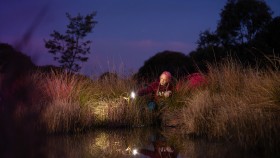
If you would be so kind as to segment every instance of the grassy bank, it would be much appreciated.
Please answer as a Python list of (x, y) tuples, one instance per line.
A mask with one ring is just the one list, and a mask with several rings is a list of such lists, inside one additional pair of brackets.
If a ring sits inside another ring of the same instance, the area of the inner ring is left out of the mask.
[(245, 148), (253, 148), (258, 147), (270, 149), (276, 149), (280, 142), (279, 136), (280, 124), (280, 75), (279, 71), (264, 71), (253, 68), (248, 68), (244, 69), (234, 62), (228, 62), (214, 66), (209, 66), (209, 72), (207, 76), (208, 85), (199, 89), (192, 91), (190, 97), (186, 101), (186, 105), (183, 109), (184, 131), (188, 133), (194, 133), (206, 136), (211, 139), (221, 139), (236, 142)]
[[(280, 115), (280, 75), (279, 71), (258, 70), (257, 68), (243, 68), (231, 61), (217, 65), (213, 65), (209, 66), (209, 71), (206, 76), (208, 84), (194, 89), (189, 89), (185, 80), (178, 90), (166, 103), (168, 107), (164, 109), (162, 117), (163, 125), (173, 125), (182, 129), (183, 133), (190, 134), (203, 135), (210, 139), (222, 139), (236, 142), (245, 148), (249, 148), (262, 147), (272, 149), (279, 145)], [(139, 98), (135, 100), (128, 100), (127, 98), (130, 92), (136, 88), (136, 82), (130, 78), (124, 78), (106, 77), (101, 80), (92, 80), (88, 78), (67, 73), (44, 73), (38, 72), (21, 79), (15, 80), (10, 86), (8, 95), (1, 102), (1, 125), (7, 127), (10, 123), (23, 124), (33, 124), (28, 128), (35, 128), (48, 133), (69, 132), (76, 132), (101, 126), (106, 127), (117, 127), (121, 126), (132, 127), (142, 125), (150, 125), (155, 121), (154, 114), (145, 108), (147, 102), (146, 98)], [(10, 130), (17, 129), (11, 126)], [(2, 74), (1, 79), (6, 78)], [(20, 95), (24, 93), (24, 98)], [(20, 96), (16, 98), (13, 96)]]

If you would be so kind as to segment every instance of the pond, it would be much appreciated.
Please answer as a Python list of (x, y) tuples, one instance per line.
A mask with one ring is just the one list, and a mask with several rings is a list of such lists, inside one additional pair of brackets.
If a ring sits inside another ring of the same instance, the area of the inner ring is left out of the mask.
[(160, 129), (140, 127), (142, 128), (126, 129), (100, 129), (80, 134), (73, 134), (69, 135), (61, 134), (45, 136), (39, 138), (31, 135), (22, 138), (20, 137), (15, 137), (12, 142), (6, 146), (1, 147), (2, 151), (2, 157), (31, 157), (62, 158), (62, 157), (69, 158), (146, 158), (160, 156), (155, 154), (155, 147), (162, 152), (161, 156), (183, 158), (213, 158), (211, 157), (220, 158), (258, 157), (257, 154), (252, 153), (244, 155), (245, 153), (236, 146), (227, 142), (228, 143), (220, 142), (210, 142), (202, 138), (196, 138), (196, 139), (181, 135), (175, 128), (168, 128)]

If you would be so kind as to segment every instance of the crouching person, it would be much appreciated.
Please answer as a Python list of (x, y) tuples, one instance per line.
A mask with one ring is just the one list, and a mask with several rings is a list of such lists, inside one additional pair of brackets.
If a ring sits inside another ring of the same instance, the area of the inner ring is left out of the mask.
[(161, 109), (163, 109), (165, 105), (165, 99), (171, 97), (171, 96), (173, 92), (173, 86), (171, 80), (172, 80), (172, 76), (170, 72), (166, 71), (164, 71), (160, 76), (158, 81), (153, 82), (151, 83), (147, 86), (146, 87), (139, 90), (138, 90), (137, 94), (138, 96), (151, 95), (151, 99), (148, 104), (148, 109), (157, 112), (158, 117), (159, 119), (161, 112), (160, 114)]

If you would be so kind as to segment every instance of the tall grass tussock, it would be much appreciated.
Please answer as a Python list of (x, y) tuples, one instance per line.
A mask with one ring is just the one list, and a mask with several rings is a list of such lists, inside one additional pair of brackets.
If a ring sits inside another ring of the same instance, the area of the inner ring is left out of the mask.
[(183, 111), (185, 124), (184, 128), (186, 133), (194, 133), (206, 136), (211, 139), (221, 139), (235, 142), (245, 148), (251, 148), (258, 147), (270, 149), (275, 149), (280, 143), (279, 135), (280, 125), (279, 120), (280, 122), (280, 75), (279, 71), (265, 70), (260, 70), (256, 68), (243, 68), (237, 63), (233, 61), (227, 61), (227, 62), (216, 65), (209, 66), (209, 71), (207, 75), (208, 85), (192, 92), (192, 96), (186, 100), (186, 106)]
[(92, 80), (88, 78), (75, 75), (66, 72), (58, 73), (54, 72), (50, 74), (39, 73), (35, 74), (36, 83), (45, 94), (44, 99), (45, 102), (41, 103), (44, 108), (41, 117), (41, 123), (49, 133), (60, 132), (78, 131), (95, 126), (117, 127), (120, 126), (134, 126), (149, 122), (149, 114), (146, 115), (147, 120), (141, 119), (142, 116), (145, 115), (137, 103), (131, 100), (129, 101), (125, 99), (133, 88), (135, 82), (130, 79), (112, 78), (107, 78), (100, 80)]

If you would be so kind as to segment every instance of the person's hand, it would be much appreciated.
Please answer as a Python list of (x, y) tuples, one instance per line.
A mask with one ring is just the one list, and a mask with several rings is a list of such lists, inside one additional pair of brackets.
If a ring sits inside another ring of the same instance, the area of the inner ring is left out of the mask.
[(172, 92), (170, 91), (166, 91), (165, 93), (164, 91), (164, 95), (167, 99), (167, 97), (170, 97)]
[(166, 151), (170, 153), (174, 152), (174, 151), (171, 147), (167, 146), (166, 149)]

